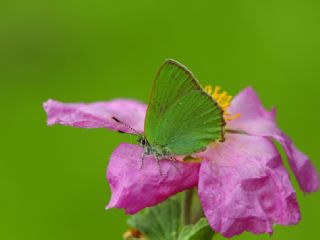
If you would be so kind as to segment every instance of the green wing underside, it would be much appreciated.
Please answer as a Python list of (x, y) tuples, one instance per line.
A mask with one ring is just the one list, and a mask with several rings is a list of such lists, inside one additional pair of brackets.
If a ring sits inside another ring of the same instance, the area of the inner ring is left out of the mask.
[(225, 124), (223, 117), (222, 111), (214, 100), (201, 87), (198, 82), (188, 70), (182, 65), (172, 60), (167, 60), (162, 66), (158, 72), (155, 80), (146, 116), (145, 125), (145, 135), (150, 145), (165, 150), (173, 155), (181, 155), (190, 154), (202, 150), (212, 141), (219, 141), (223, 139), (223, 127)]

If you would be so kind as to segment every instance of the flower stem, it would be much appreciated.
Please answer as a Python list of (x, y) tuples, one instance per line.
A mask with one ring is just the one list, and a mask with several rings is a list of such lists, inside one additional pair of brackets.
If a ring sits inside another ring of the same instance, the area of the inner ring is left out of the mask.
[(193, 195), (193, 189), (190, 189), (185, 191), (184, 202), (184, 223), (185, 225), (189, 225), (191, 222), (191, 210)]
[(199, 221), (203, 216), (204, 218), (204, 214), (202, 208), (200, 207), (196, 213), (195, 212), (194, 216), (192, 220), (193, 225), (194, 224)]

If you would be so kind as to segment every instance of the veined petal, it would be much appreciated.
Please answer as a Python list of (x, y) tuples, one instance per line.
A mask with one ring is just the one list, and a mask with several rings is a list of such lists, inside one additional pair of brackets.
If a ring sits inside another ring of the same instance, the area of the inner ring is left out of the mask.
[(144, 129), (144, 121), (146, 110), (146, 105), (137, 101), (125, 99), (117, 99), (107, 102), (99, 102), (87, 104), (85, 103), (63, 103), (53, 100), (49, 100), (43, 104), (45, 110), (47, 114), (47, 124), (52, 125), (57, 124), (82, 128), (107, 128), (113, 130), (131, 133), (133, 132), (128, 128), (114, 120), (113, 117), (117, 118), (132, 128), (142, 133)]
[(237, 95), (232, 102), (231, 106), (229, 109), (231, 113), (240, 113), (241, 117), (229, 122), (229, 128), (242, 130), (251, 135), (271, 137), (278, 141), (281, 144), (285, 151), (291, 168), (303, 192), (313, 192), (318, 190), (319, 186), (319, 178), (316, 170), (307, 156), (298, 150), (287, 135), (278, 128), (275, 119), (275, 110), (274, 108), (269, 112), (263, 107), (257, 95), (252, 88), (247, 88)]
[(200, 164), (196, 163), (188, 163), (174, 162), (167, 160), (161, 160), (160, 163), (162, 175), (160, 173), (156, 161), (153, 157), (145, 157), (143, 168), (140, 170), (141, 162), (141, 157), (143, 150), (140, 146), (125, 143), (121, 143), (113, 153), (110, 160), (107, 172), (107, 178), (111, 188), (112, 194), (111, 200), (106, 208), (123, 208), (127, 214), (133, 214), (143, 209), (157, 204), (163, 201), (172, 195), (176, 193), (196, 186), (198, 182), (198, 176)]
[(219, 232), (226, 237), (230, 237), (240, 234), (244, 231), (249, 231), (255, 234), (267, 233), (271, 234), (273, 224), (289, 225), (298, 223), (300, 219), (300, 213), (295, 192), (289, 179), (289, 176), (282, 163), (281, 158), (277, 150), (272, 141), (266, 138), (247, 135), (234, 134), (226, 136), (226, 142), (218, 144), (212, 144), (202, 156), (206, 159), (201, 164), (198, 190), (203, 209), (209, 223), (215, 232)]

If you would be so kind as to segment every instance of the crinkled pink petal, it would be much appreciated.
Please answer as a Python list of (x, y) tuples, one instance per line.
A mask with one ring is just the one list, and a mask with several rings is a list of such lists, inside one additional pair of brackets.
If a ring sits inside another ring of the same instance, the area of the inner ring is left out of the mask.
[(297, 149), (288, 136), (285, 135), (277, 126), (275, 119), (275, 110), (274, 108), (269, 112), (265, 110), (256, 94), (252, 88), (248, 88), (239, 93), (234, 99), (229, 110), (232, 114), (241, 113), (240, 117), (228, 123), (229, 128), (242, 130), (251, 135), (271, 137), (275, 139), (281, 144), (285, 151), (291, 168), (296, 177), (301, 189), (305, 192), (315, 192), (319, 187), (319, 179), (316, 170), (308, 157)]
[(141, 162), (141, 155), (143, 150), (140, 146), (125, 143), (121, 143), (113, 153), (110, 160), (107, 172), (107, 178), (111, 188), (112, 196), (107, 208), (123, 208), (127, 214), (133, 214), (143, 209), (157, 204), (163, 201), (175, 193), (194, 187), (198, 184), (198, 176), (200, 165), (199, 163), (188, 163), (174, 162), (167, 160), (161, 160), (160, 163), (162, 175), (160, 173), (156, 162), (153, 157), (145, 157), (143, 168), (140, 170)]
[(43, 104), (45, 110), (47, 114), (47, 124), (52, 125), (57, 124), (82, 128), (107, 128), (113, 130), (133, 133), (130, 129), (119, 123), (112, 118), (115, 117), (134, 129), (142, 133), (144, 129), (144, 122), (146, 110), (146, 105), (137, 101), (124, 99), (117, 99), (109, 102), (98, 102), (89, 104), (81, 103), (63, 103), (53, 100), (49, 100)]
[(205, 215), (214, 231), (219, 232), (224, 236), (228, 238), (242, 233), (244, 231), (249, 231), (255, 234), (267, 233), (271, 234), (273, 224), (289, 225), (298, 223), (300, 219), (300, 213), (295, 192), (289, 179), (289, 176), (282, 163), (281, 158), (274, 144), (268, 138), (246, 135), (234, 134), (226, 136), (226, 142), (219, 144), (212, 144), (203, 155), (205, 159), (201, 164), (198, 189), (200, 198)]

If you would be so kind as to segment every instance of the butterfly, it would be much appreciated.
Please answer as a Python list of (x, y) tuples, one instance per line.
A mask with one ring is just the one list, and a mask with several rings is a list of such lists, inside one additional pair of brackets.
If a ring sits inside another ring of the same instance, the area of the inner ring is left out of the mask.
[[(134, 134), (140, 136), (138, 141), (143, 148), (141, 168), (143, 164), (144, 157), (149, 155), (154, 156), (160, 169), (159, 161), (163, 159), (173, 159), (177, 156), (182, 155), (190, 155), (194, 153), (204, 151), (209, 143), (216, 141), (224, 141), (224, 133), (225, 121), (223, 115), (223, 111), (218, 104), (201, 86), (198, 81), (188, 69), (180, 63), (172, 59), (168, 59), (162, 65), (158, 71), (155, 78), (146, 114), (144, 129), (144, 133), (140, 133), (131, 128)], [(129, 128), (124, 122), (114, 117), (113, 119), (119, 123), (126, 125)]]

